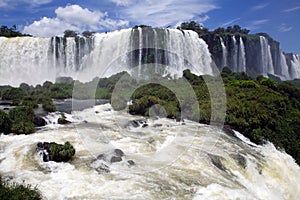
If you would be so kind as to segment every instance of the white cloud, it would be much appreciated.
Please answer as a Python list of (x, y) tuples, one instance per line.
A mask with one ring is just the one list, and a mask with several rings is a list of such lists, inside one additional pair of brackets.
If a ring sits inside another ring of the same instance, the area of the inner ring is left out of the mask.
[(91, 25), (96, 24), (100, 21), (100, 19), (106, 16), (107, 15), (106, 13), (102, 13), (98, 11), (91, 11), (86, 8), (83, 8), (78, 5), (68, 5), (70, 6), (62, 7), (58, 7), (55, 11), (57, 18), (64, 20), (66, 22), (70, 23), (74, 23), (84, 25), (82, 24), (87, 24)]
[(52, 2), (52, 0), (17, 0), (13, 1), (9, 0), (0, 0), (0, 9), (1, 7), (4, 8), (17, 6), (21, 4), (25, 4), (24, 3), (32, 6), (36, 6), (46, 4)]
[(283, 11), (284, 12), (290, 12), (300, 10), (300, 6), (298, 6), (296, 7), (290, 8)]
[(263, 9), (269, 5), (271, 4), (269, 3), (262, 3), (260, 4), (259, 4), (251, 8), (251, 10), (255, 11)]
[(109, 0), (112, 2), (118, 5), (119, 6), (128, 6), (134, 3), (136, 0)]
[[(187, 21), (196, 19), (210, 11), (218, 8), (213, 2), (215, 0), (202, 0), (200, 4), (198, 0), (184, 0), (186, 1), (178, 0), (148, 0), (144, 1), (138, 0), (134, 1), (126, 0), (131, 6), (125, 6), (127, 4), (121, 4), (124, 6), (119, 8), (121, 14), (130, 20), (138, 25), (141, 24), (149, 25), (159, 27), (163, 27), (171, 25), (175, 25), (179, 21)], [(110, 0), (119, 5), (121, 5), (117, 3), (122, 1), (119, 0)], [(203, 18), (205, 22), (208, 18), (208, 16)]]
[(261, 27), (260, 26), (265, 24), (269, 22), (271, 20), (267, 19), (262, 19), (260, 20), (256, 20), (251, 22), (249, 26), (247, 26), (247, 30), (248, 29), (252, 31), (257, 29)]
[(20, 2), (24, 1), (23, 2), (33, 5), (39, 5), (46, 4), (52, 2), (52, 0), (19, 0)]
[(291, 26), (287, 26), (287, 25), (283, 23), (283, 25), (282, 23), (279, 27), (279, 32), (288, 32), (292, 30), (294, 28)]
[(0, 0), (0, 8), (5, 7), (9, 6), (8, 5), (8, 2), (5, 0)]
[(236, 19), (231, 20), (222, 24), (221, 27), (225, 27), (231, 25), (235, 22), (240, 20), (240, 18), (236, 18)]
[(49, 37), (57, 35), (62, 35), (65, 30), (70, 29), (68, 30), (80, 31), (79, 28), (63, 21), (57, 18), (51, 18), (43, 17), (42, 19), (38, 21), (34, 21), (31, 25), (27, 26), (24, 27), (24, 31), (23, 32), (36, 36), (45, 37)]
[(23, 32), (30, 34), (35, 36), (46, 37), (57, 35), (62, 35), (65, 30), (68, 29), (73, 30), (78, 32), (82, 32), (86, 30), (93, 31), (106, 30), (110, 30), (128, 26), (129, 22), (125, 20), (115, 20), (108, 17), (108, 13), (104, 13), (99, 11), (92, 11), (86, 8), (83, 8), (78, 5), (68, 5), (65, 7), (59, 7), (55, 10), (56, 18), (51, 18), (43, 17), (41, 20), (33, 22), (31, 25), (25, 26)]
[(263, 20), (258, 20), (252, 21), (252, 25), (261, 25), (266, 23), (270, 20), (268, 19), (261, 19)]

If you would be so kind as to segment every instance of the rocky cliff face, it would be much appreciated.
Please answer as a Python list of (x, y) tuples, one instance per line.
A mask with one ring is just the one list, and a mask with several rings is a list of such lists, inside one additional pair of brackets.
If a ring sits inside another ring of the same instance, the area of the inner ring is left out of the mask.
[(294, 54), (285, 54), (280, 48), (280, 44), (266, 34), (255, 34), (251, 35), (241, 34), (225, 34), (219, 35), (215, 34), (211, 34), (203, 37), (209, 47), (212, 58), (219, 69), (221, 69), (226, 65), (236, 72), (245, 72), (254, 77), (260, 74), (266, 76), (273, 75), (285, 80), (300, 78), (300, 55)]

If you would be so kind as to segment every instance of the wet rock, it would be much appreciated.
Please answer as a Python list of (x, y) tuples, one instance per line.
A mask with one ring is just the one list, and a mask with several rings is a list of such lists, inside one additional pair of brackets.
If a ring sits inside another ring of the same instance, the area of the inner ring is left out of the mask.
[(35, 126), (40, 127), (47, 125), (47, 122), (45, 121), (46, 120), (41, 117), (42, 116), (35, 115), (33, 117), (33, 122)]
[(67, 124), (68, 124), (72, 123), (64, 118), (61, 117), (59, 118), (57, 123), (62, 125)]
[(120, 157), (125, 156), (124, 152), (122, 150), (118, 149), (114, 149), (114, 153), (118, 156)]
[(39, 155), (42, 159), (45, 163), (46, 162), (50, 161), (50, 154), (49, 156), (50, 148), (50, 143), (46, 142), (42, 143), (44, 142), (38, 142), (37, 145), (37, 151)]
[(213, 155), (209, 155), (210, 158), (213, 165), (217, 167), (219, 169), (223, 171), (227, 170), (226, 169), (224, 165), (223, 165), (221, 161), (221, 157), (219, 156)]
[(96, 159), (97, 160), (102, 160), (108, 163), (113, 163), (120, 162), (122, 161), (122, 157), (126, 156), (125, 155), (123, 151), (119, 149), (115, 149), (111, 152), (107, 153), (98, 155)]
[(125, 153), (120, 149), (115, 149), (112, 151), (107, 153), (99, 154), (96, 159), (93, 160), (91, 164), (92, 167), (99, 173), (109, 173), (110, 171), (110, 167), (108, 167), (112, 164), (121, 162), (124, 163), (121, 161), (125, 161), (125, 163), (124, 164), (126, 163), (128, 167), (131, 167), (137, 164), (132, 160), (130, 160), (126, 161), (125, 159)]
[(134, 161), (132, 160), (128, 160), (127, 162), (129, 166), (133, 166), (136, 165)]
[(247, 161), (245, 157), (240, 154), (235, 154), (237, 155), (232, 155), (233, 158), (237, 161), (238, 165), (239, 165), (245, 169), (247, 166)]
[(105, 155), (103, 154), (99, 154), (101, 155), (98, 155), (96, 159), (100, 160), (104, 160), (105, 159)]
[(111, 163), (121, 162), (122, 160), (122, 158), (117, 156), (112, 156), (110, 160), (110, 164)]
[(139, 119), (141, 120), (133, 120), (128, 123), (127, 127), (131, 126), (135, 128), (142, 126), (140, 125), (144, 126), (142, 125), (147, 124), (148, 125), (145, 120)]
[(222, 130), (225, 131), (223, 132), (230, 136), (236, 138), (237, 138), (234, 132), (230, 126), (228, 125), (224, 125)]
[(157, 127), (162, 127), (162, 124), (155, 124), (152, 126), (156, 128)]
[(99, 165), (95, 170), (99, 173), (101, 174), (106, 173), (110, 173), (110, 169), (109, 166), (106, 165), (102, 163), (101, 165), (100, 163), (100, 167)]

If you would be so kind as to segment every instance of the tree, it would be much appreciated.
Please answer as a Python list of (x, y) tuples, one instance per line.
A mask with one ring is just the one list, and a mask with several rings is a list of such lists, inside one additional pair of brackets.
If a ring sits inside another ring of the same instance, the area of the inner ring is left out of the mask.
[(220, 34), (225, 33), (225, 29), (222, 27), (220, 27), (216, 29), (212, 32), (215, 34)]
[(30, 86), (29, 85), (25, 83), (21, 83), (19, 87), (21, 89), (24, 91), (29, 91), (30, 90)]
[(234, 25), (233, 28), (233, 32), (236, 33), (241, 33), (241, 27), (238, 25)]
[(64, 33), (64, 37), (76, 37), (77, 35), (77, 33), (75, 31), (71, 30), (65, 30)]
[(88, 38), (93, 36), (95, 33), (96, 32), (85, 31), (83, 32), (82, 33), (83, 36)]

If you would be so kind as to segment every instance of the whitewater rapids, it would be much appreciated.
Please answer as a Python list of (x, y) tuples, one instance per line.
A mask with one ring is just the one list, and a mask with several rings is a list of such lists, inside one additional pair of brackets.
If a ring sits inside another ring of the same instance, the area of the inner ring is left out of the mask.
[[(0, 171), (4, 178), (13, 180), (20, 183), (24, 180), (28, 184), (38, 187), (46, 199), (196, 199), (271, 199), (300, 199), (300, 169), (291, 156), (277, 150), (271, 143), (261, 146), (253, 144), (236, 131), (234, 135), (226, 134), (218, 128), (189, 121), (179, 122), (168, 119), (148, 119), (138, 116), (132, 116), (123, 111), (122, 112), (114, 111), (109, 104), (105, 104), (67, 115), (68, 119), (74, 122), (70, 125), (50, 124), (32, 135), (0, 135)], [(43, 162), (36, 152), (36, 145), (39, 141), (63, 143), (67, 141), (74, 145), (76, 152), (74, 159), (69, 163)], [(110, 173), (99, 173), (91, 163), (99, 154), (111, 151), (116, 148), (121, 149), (126, 155), (122, 162), (109, 164)], [(144, 121), (137, 128), (131, 124), (133, 120)], [(126, 165), (126, 160), (132, 160), (136, 163), (135, 167)], [(55, 113), (48, 117), (48, 121), (55, 121)]]

